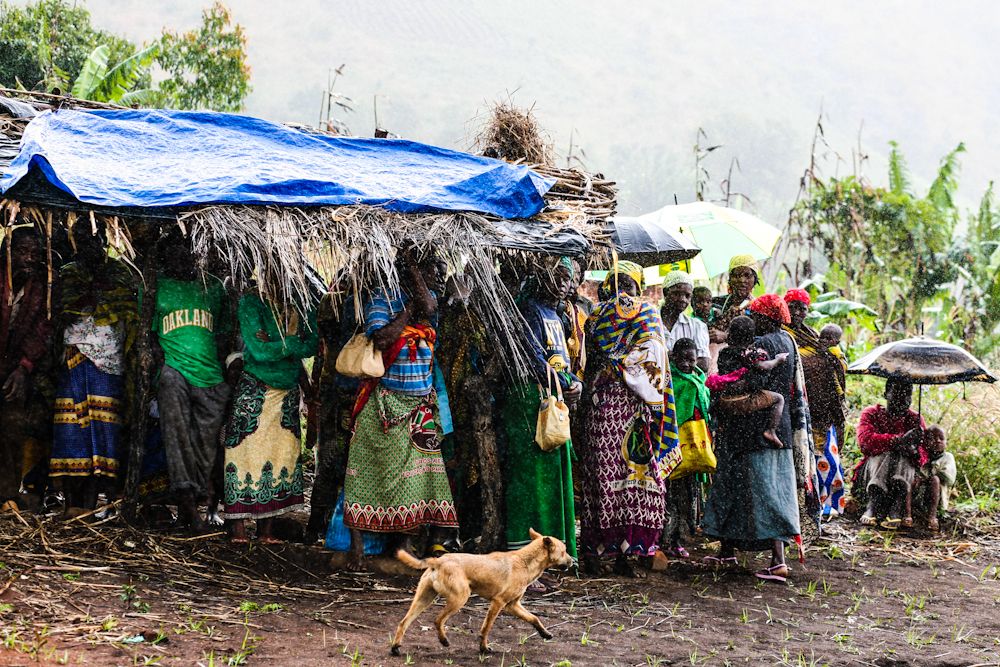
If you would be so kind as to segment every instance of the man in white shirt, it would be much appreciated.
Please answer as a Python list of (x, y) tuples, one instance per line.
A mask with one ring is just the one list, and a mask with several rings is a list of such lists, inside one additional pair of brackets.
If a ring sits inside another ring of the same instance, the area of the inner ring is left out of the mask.
[(697, 348), (697, 364), (704, 371), (708, 371), (710, 361), (708, 329), (704, 322), (685, 313), (690, 305), (693, 293), (693, 281), (690, 275), (682, 271), (672, 271), (665, 276), (662, 288), (664, 301), (661, 312), (668, 351), (672, 349), (675, 341), (681, 338), (689, 338), (695, 341)]

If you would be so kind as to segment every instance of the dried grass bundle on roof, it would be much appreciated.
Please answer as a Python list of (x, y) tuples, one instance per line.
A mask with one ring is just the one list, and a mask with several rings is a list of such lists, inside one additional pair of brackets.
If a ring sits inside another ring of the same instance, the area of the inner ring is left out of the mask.
[(523, 162), (527, 164), (550, 165), (554, 160), (554, 150), (551, 140), (544, 135), (533, 112), (533, 107), (522, 110), (509, 101), (496, 103), (489, 111), (473, 142), (475, 150), (484, 156), (505, 160), (509, 162)]

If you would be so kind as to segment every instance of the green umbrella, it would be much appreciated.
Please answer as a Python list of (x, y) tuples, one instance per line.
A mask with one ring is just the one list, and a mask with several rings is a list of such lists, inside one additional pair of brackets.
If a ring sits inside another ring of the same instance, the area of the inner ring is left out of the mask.
[(666, 206), (656, 211), (640, 216), (638, 220), (661, 226), (668, 231), (679, 233), (690, 240), (703, 251), (691, 260), (691, 274), (696, 279), (708, 279), (727, 272), (731, 258), (737, 255), (751, 255), (758, 261), (769, 258), (781, 234), (780, 230), (745, 212), (705, 202), (695, 202), (690, 204)]

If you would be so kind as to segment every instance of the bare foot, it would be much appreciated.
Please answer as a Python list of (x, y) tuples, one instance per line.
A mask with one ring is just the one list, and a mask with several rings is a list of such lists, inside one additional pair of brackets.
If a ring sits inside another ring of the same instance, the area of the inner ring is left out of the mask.
[(269, 545), (273, 545), (282, 544), (283, 540), (276, 538), (272, 536), (268, 535), (269, 536), (263, 536), (258, 539), (258, 544)]
[(355, 572), (359, 572), (364, 570), (364, 554), (363, 545), (359, 548), (357, 548), (352, 545), (352, 547), (348, 553), (348, 557), (345, 566), (348, 571)]
[(928, 520), (927, 524), (928, 528), (931, 532), (938, 532), (940, 528), (939, 521), (936, 516), (931, 516)]
[(774, 430), (769, 429), (762, 432), (762, 437), (773, 446), (780, 449), (785, 447), (780, 439), (777, 435)]

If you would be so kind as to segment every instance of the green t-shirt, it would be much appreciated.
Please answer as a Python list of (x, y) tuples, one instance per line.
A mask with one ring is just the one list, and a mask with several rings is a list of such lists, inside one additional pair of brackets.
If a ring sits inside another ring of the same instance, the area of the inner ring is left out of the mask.
[(164, 354), (165, 364), (181, 373), (190, 384), (197, 387), (212, 387), (224, 381), (222, 367), (218, 357), (216, 336), (228, 332), (230, 324), (228, 303), (224, 287), (217, 278), (208, 277), (204, 285), (200, 279), (189, 281), (177, 280), (160, 276), (158, 282), (153, 326)]
[[(260, 297), (253, 293), (242, 296), (239, 304), (238, 315), (244, 346), (244, 371), (275, 389), (292, 389), (297, 385), (302, 366), (301, 359), (316, 355), (318, 340), (315, 310), (310, 313), (307, 323), (300, 322), (298, 327), (307, 327), (305, 336), (300, 336), (296, 333), (286, 333), (283, 337), (273, 313)], [(270, 339), (266, 342), (260, 341), (255, 334), (263, 330)]]

